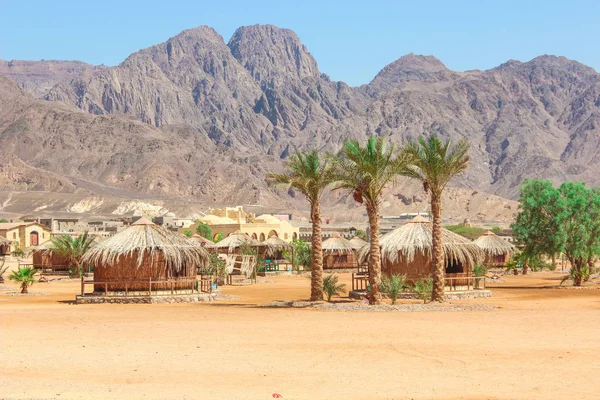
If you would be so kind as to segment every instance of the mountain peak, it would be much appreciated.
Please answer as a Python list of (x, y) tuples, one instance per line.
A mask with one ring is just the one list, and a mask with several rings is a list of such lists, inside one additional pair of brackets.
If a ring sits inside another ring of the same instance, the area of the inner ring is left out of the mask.
[(407, 70), (411, 69), (428, 72), (431, 72), (448, 70), (446, 66), (437, 58), (431, 55), (421, 55), (410, 53), (403, 56), (394, 62), (385, 67), (383, 71), (387, 68), (394, 69), (400, 69)]
[(234, 57), (244, 66), (261, 85), (268, 87), (276, 87), (286, 80), (292, 79), (301, 80), (308, 77), (316, 77), (320, 75), (317, 63), (306, 47), (292, 30), (280, 28), (273, 25), (253, 25), (238, 28), (233, 35), (228, 44)]

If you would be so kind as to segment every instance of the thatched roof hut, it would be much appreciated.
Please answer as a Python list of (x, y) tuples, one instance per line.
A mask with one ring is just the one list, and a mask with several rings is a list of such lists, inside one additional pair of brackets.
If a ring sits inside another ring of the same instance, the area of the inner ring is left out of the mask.
[[(196, 268), (205, 266), (208, 261), (208, 253), (206, 249), (192, 244), (185, 238), (163, 227), (154, 224), (145, 218), (141, 218), (126, 229), (92, 248), (84, 256), (82, 263), (94, 266), (94, 282), (110, 282), (108, 289), (114, 291), (123, 290), (124, 282), (132, 283), (127, 287), (131, 290), (138, 289), (147, 289), (149, 279), (158, 283), (152, 285), (153, 290), (162, 288), (160, 282), (164, 281), (179, 280), (181, 284), (175, 284), (174, 289), (190, 289), (190, 281), (196, 279)], [(104, 286), (98, 285), (94, 290), (101, 290)], [(164, 289), (168, 289), (172, 286), (164, 283)]]
[(323, 265), (325, 269), (341, 269), (357, 267), (357, 259), (356, 250), (353, 244), (348, 240), (338, 235), (334, 235), (322, 242), (323, 256)]
[(357, 236), (354, 236), (350, 241), (355, 250), (358, 250), (368, 244), (368, 242)]
[[(432, 271), (431, 253), (432, 249), (432, 222), (420, 216), (418, 216), (407, 223), (381, 237), (380, 241), (382, 261), (382, 272), (388, 275), (399, 274), (406, 274), (408, 279), (417, 279), (431, 275)], [(465, 238), (446, 229), (442, 229), (443, 248), (446, 267), (446, 275), (451, 276), (471, 276), (473, 265), (483, 260), (485, 254), (477, 245)], [(369, 247), (363, 247), (359, 253), (360, 259), (368, 259)]]
[(54, 271), (68, 271), (70, 267), (70, 261), (67, 257), (52, 250), (53, 240), (51, 239), (37, 246), (30, 247), (27, 252), (27, 256), (31, 255), (33, 267), (40, 269), (50, 269)]
[(247, 234), (240, 231), (236, 231), (213, 245), (212, 247), (221, 251), (226, 250), (230, 253), (233, 253), (237, 249), (245, 245), (248, 245), (252, 247), (259, 247), (262, 245), (258, 240), (254, 239)]
[(513, 244), (499, 237), (489, 230), (488, 232), (476, 239), (473, 243), (480, 247), (485, 253), (485, 259), (484, 263), (487, 265), (503, 267), (510, 258), (516, 249)]
[(265, 254), (272, 256), (277, 255), (275, 254), (280, 253), (284, 250), (291, 250), (293, 245), (276, 236), (272, 236), (260, 244), (264, 249)]

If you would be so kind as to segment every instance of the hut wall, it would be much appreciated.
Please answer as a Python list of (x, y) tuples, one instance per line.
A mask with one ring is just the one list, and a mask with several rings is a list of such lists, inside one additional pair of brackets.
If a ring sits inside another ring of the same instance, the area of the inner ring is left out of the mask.
[(342, 252), (328, 252), (324, 254), (323, 261), (323, 265), (324, 269), (348, 269), (357, 267), (357, 257), (355, 252), (350, 252), (346, 253)]
[(68, 258), (58, 253), (47, 250), (39, 250), (34, 252), (32, 256), (33, 260), (33, 264), (34, 268), (51, 269), (55, 271), (69, 271), (69, 262)]
[[(196, 278), (196, 271), (194, 265), (186, 265), (178, 272), (166, 267), (162, 253), (156, 251), (152, 257), (149, 252), (145, 252), (142, 264), (138, 267), (137, 262), (138, 257), (137, 253), (126, 256), (120, 256), (114, 264), (96, 264), (94, 267), (94, 281), (103, 282), (108, 282), (107, 291), (125, 291), (125, 284), (127, 281), (127, 290), (147, 291), (149, 288), (149, 280), (152, 279), (152, 290), (171, 290), (171, 283), (166, 282), (160, 283), (154, 283), (154, 281), (164, 281), (171, 280), (175, 281), (173, 285), (173, 290), (186, 289), (191, 289), (191, 280)], [(95, 291), (104, 291), (104, 284), (98, 284), (93, 286)]]
[(510, 259), (511, 255), (510, 253), (506, 253), (499, 255), (492, 255), (488, 252), (486, 252), (486, 253), (484, 262), (486, 266), (505, 268), (506, 264)]
[[(417, 280), (431, 276), (433, 272), (433, 268), (431, 258), (422, 252), (417, 252), (411, 262), (408, 262), (405, 257), (399, 256), (398, 260), (394, 262), (390, 262), (386, 260), (382, 260), (382, 273), (388, 276), (397, 275), (406, 275), (408, 281), (412, 283)], [(459, 263), (453, 260), (447, 260), (445, 277), (470, 277), (472, 274), (472, 265), (464, 264)]]

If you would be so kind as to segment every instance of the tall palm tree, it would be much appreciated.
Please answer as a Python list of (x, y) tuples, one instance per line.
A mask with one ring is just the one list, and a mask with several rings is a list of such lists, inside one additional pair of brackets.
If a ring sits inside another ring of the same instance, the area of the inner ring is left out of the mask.
[(370, 235), (369, 270), (369, 282), (370, 286), (369, 297), (370, 304), (378, 304), (381, 300), (380, 286), (381, 278), (381, 256), (379, 236), (379, 215), (382, 193), (386, 186), (397, 178), (401, 173), (405, 173), (411, 160), (407, 153), (397, 154), (394, 144), (387, 146), (384, 138), (376, 136), (370, 136), (363, 148), (357, 140), (349, 140), (344, 143), (341, 153), (334, 158), (336, 167), (334, 189), (345, 189), (351, 192), (358, 203), (364, 204), (368, 215)]
[(80, 236), (74, 238), (69, 235), (63, 235), (58, 237), (53, 240), (50, 250), (59, 254), (68, 259), (69, 263), (73, 269), (72, 275), (80, 276), (81, 273), (79, 265), (83, 256), (91, 246), (95, 239), (93, 236), (89, 236), (87, 231)]
[(430, 194), (431, 211), (433, 218), (432, 237), (433, 284), (432, 301), (443, 302), (445, 298), (444, 293), (444, 278), (445, 268), (442, 238), (442, 195), (446, 186), (451, 179), (467, 169), (471, 160), (467, 154), (471, 145), (463, 138), (452, 148), (450, 140), (442, 142), (437, 136), (433, 135), (426, 139), (421, 137), (417, 142), (408, 142), (404, 152), (413, 159), (412, 167), (404, 174), (422, 181), (425, 192)]
[(321, 227), (321, 198), (324, 191), (332, 182), (332, 166), (327, 160), (321, 160), (316, 149), (306, 153), (297, 151), (295, 155), (291, 156), (287, 164), (287, 171), (281, 174), (273, 173), (267, 175), (267, 179), (270, 185), (281, 185), (296, 190), (304, 195), (308, 201), (311, 209), (312, 235), (311, 301), (323, 300), (323, 261)]

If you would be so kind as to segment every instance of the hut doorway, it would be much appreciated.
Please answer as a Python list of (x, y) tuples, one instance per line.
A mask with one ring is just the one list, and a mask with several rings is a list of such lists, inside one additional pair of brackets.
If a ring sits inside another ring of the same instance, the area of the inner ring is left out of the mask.
[(30, 234), (30, 245), (31, 247), (40, 245), (39, 244), (39, 235), (37, 231), (32, 231)]
[(458, 261), (454, 259), (448, 259), (447, 261), (445, 270), (446, 274), (460, 274), (466, 272), (464, 269), (463, 265)]

